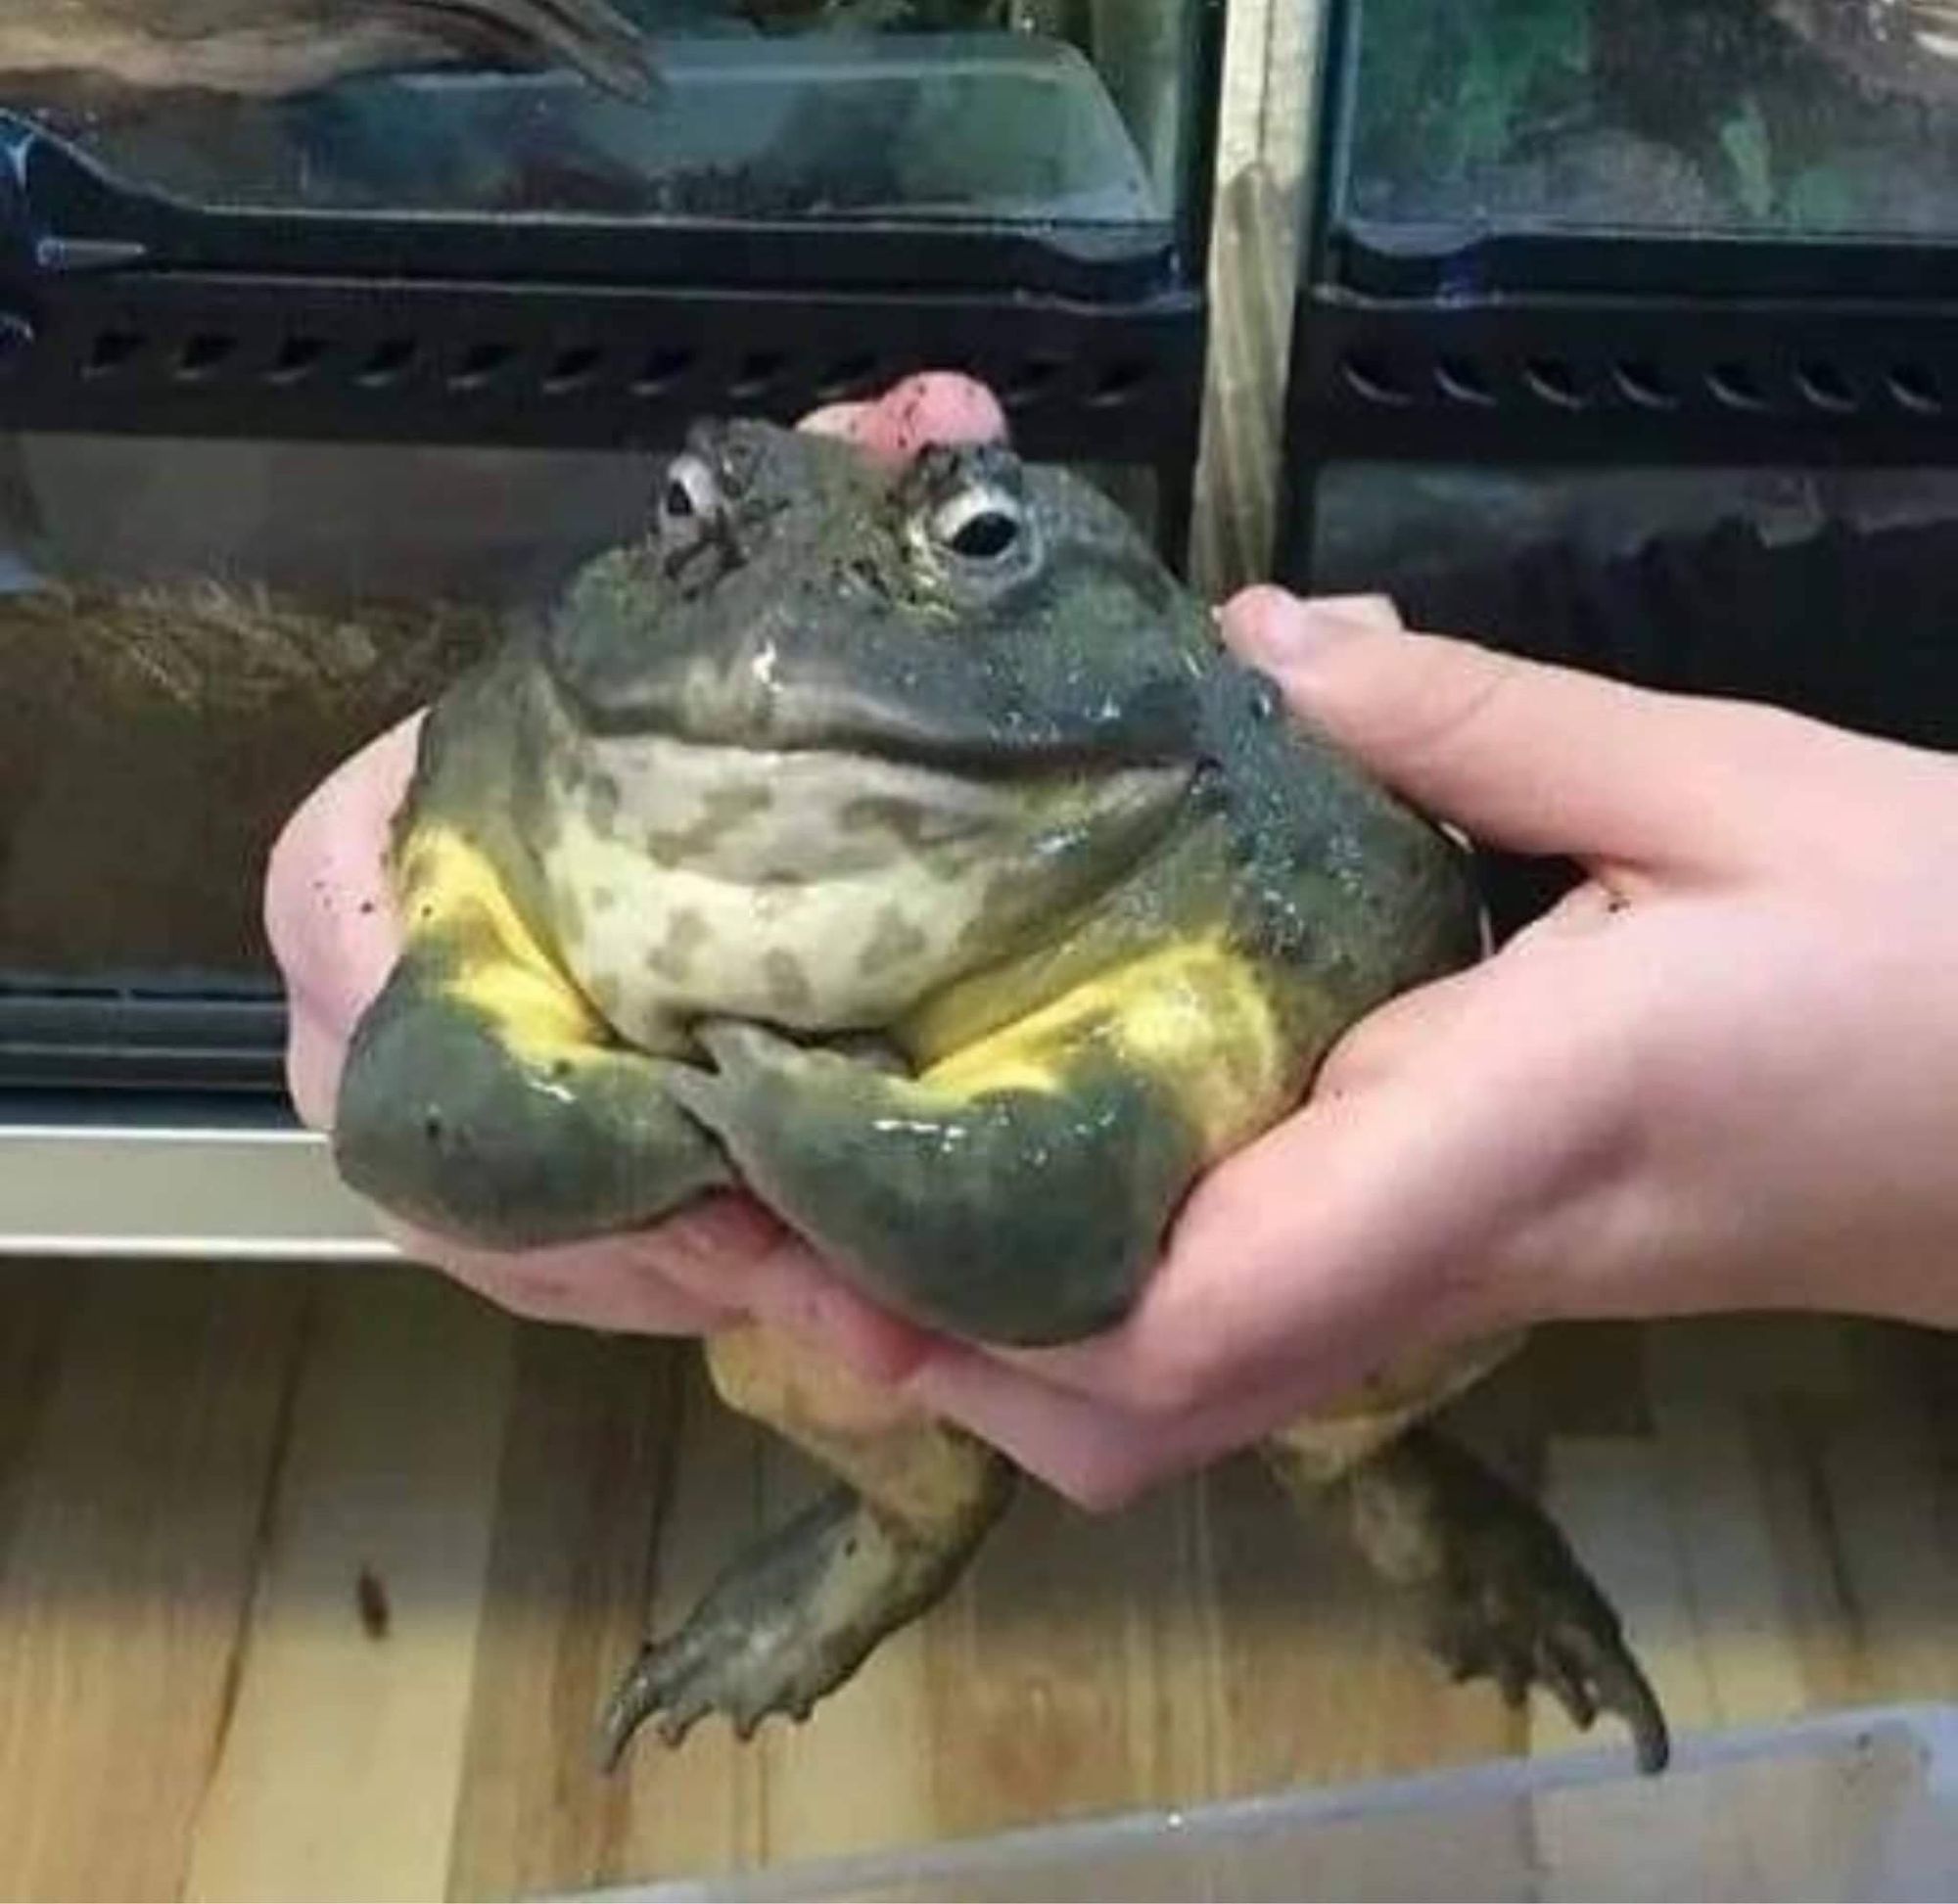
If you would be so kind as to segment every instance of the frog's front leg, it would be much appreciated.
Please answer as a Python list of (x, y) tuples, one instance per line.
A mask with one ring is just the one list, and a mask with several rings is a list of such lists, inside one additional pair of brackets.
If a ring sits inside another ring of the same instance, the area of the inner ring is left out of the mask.
[(743, 1023), (699, 1028), (717, 1069), (677, 1076), (673, 1091), (720, 1138), (754, 1193), (878, 1299), (927, 1325), (978, 1340), (1028, 1345), (1076, 1339), (1115, 1324), (1127, 1311), (1159, 1253), (1169, 1220), (1204, 1165), (1282, 1110), (1299, 1066), (1253, 969), (1223, 945), (1195, 944), (1141, 959), (1079, 987), (1016, 1025), (902, 1077)]
[(354, 1031), (339, 1090), (333, 1141), (338, 1169), (352, 1188), (401, 1218), (487, 1248), (534, 1247), (647, 1225), (730, 1179), (723, 1153), (667, 1094), (673, 1063), (612, 1045), (602, 1019), (531, 933), (488, 855), (448, 828), (430, 826), (410, 833), (398, 858), (405, 945), (388, 983)]

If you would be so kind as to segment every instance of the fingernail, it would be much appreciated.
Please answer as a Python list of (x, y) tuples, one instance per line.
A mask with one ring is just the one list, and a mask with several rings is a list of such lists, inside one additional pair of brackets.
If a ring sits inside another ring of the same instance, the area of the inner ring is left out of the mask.
[(1280, 589), (1251, 590), (1233, 605), (1230, 620), (1236, 648), (1249, 661), (1276, 668), (1294, 667), (1322, 654), (1330, 647), (1356, 637), (1397, 630), (1401, 625), (1390, 604), (1378, 597), (1297, 598)]
[(1395, 605), (1387, 595), (1375, 593), (1366, 593), (1309, 598), (1306, 605), (1317, 613), (1346, 623), (1357, 624), (1375, 631), (1403, 632), (1405, 625)]

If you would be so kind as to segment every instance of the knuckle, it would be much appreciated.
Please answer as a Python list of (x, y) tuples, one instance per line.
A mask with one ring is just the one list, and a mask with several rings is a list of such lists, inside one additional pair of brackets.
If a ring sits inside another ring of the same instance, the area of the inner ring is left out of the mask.
[(1522, 674), (1519, 658), (1501, 650), (1467, 645), (1448, 649), (1448, 663), (1423, 670), (1416, 692), (1395, 696), (1386, 718), (1394, 729), (1387, 737), (1397, 758), (1410, 766), (1429, 765), (1469, 751), (1500, 722), (1502, 709)]

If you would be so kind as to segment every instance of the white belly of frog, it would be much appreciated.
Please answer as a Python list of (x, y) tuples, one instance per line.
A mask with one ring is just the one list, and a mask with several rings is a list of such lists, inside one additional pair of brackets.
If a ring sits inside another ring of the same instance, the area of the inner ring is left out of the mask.
[(564, 954), (575, 978), (624, 1038), (657, 1047), (671, 1045), (676, 1024), (705, 1014), (752, 1017), (814, 1033), (884, 1025), (965, 965), (968, 947), (1026, 844), (1030, 820), (1011, 791), (899, 765), (821, 754), (765, 754), (650, 740), (588, 752), (577, 780), (560, 790), (560, 813), (543, 859)]
[(920, 868), (861, 879), (754, 887), (685, 868), (660, 866), (575, 827), (569, 828), (563, 862), (553, 869), (578, 923), (566, 936), (565, 952), (577, 981), (624, 1038), (658, 1048), (669, 1043), (675, 1024), (705, 1014), (751, 1017), (811, 1033), (884, 1026), (961, 966), (960, 948), (985, 915), (994, 869), (982, 864), (967, 878), (941, 881)]

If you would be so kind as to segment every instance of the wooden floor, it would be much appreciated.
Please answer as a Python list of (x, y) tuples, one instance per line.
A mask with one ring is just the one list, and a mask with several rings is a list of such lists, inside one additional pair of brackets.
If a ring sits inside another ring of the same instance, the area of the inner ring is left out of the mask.
[[(716, 1409), (687, 1350), (512, 1324), (431, 1276), (399, 1270), (10, 1266), (0, 1270), (0, 1894), (18, 1898), (396, 1898), (505, 1896), (916, 1842), (1074, 1815), (1450, 1764), (1570, 1742), (1550, 1713), (1514, 1720), (1485, 1689), (1448, 1687), (1336, 1544), (1293, 1519), (1249, 1464), (1228, 1466), (1104, 1522), (1029, 1494), (955, 1596), (800, 1729), (774, 1728), (744, 1749), (711, 1727), (674, 1755), (650, 1744), (608, 1782), (589, 1761), (592, 1712), (649, 1619), (665, 1626), (734, 1545), (789, 1508), (809, 1482), (796, 1461)], [(1871, 1701), (1958, 1697), (1958, 1340), (1826, 1321), (1592, 1328), (1547, 1337), (1459, 1412), (1464, 1431), (1539, 1484), (1621, 1606), (1678, 1726), (1690, 1731)]]
[[(740, 1747), (712, 1726), (675, 1755), (648, 1744), (611, 1781), (589, 1759), (592, 1713), (648, 1624), (667, 1625), (736, 1544), (782, 1513), (810, 1481), (793, 1458), (714, 1408), (687, 1350), (516, 1325), (428, 1275), (409, 1271), (0, 1265), (0, 1895), (12, 1898), (416, 1898), (511, 1896), (939, 1839), (1069, 1816), (1446, 1765), (1570, 1742), (1553, 1714), (1512, 1719), (1488, 1690), (1449, 1688), (1340, 1549), (1291, 1517), (1253, 1469), (1231, 1465), (1104, 1522), (1027, 1496), (946, 1605), (887, 1649), (806, 1727)], [(1462, 1425), (1542, 1491), (1614, 1597), (1680, 1728), (1723, 1726), (1863, 1702), (1958, 1696), (1958, 1341), (1847, 1324), (1771, 1322), (1566, 1331), (1545, 1339), (1458, 1412)], [(1243, 164), (1230, 187), (1219, 269), (1227, 284), (1197, 571), (1220, 590), (1259, 574), (1270, 529), (1272, 397), (1282, 357), (1289, 188), (1282, 164), (1251, 173), (1276, 109), (1252, 87), (1226, 130)], [(1297, 46), (1302, 0), (1242, 0), (1239, 44)]]

